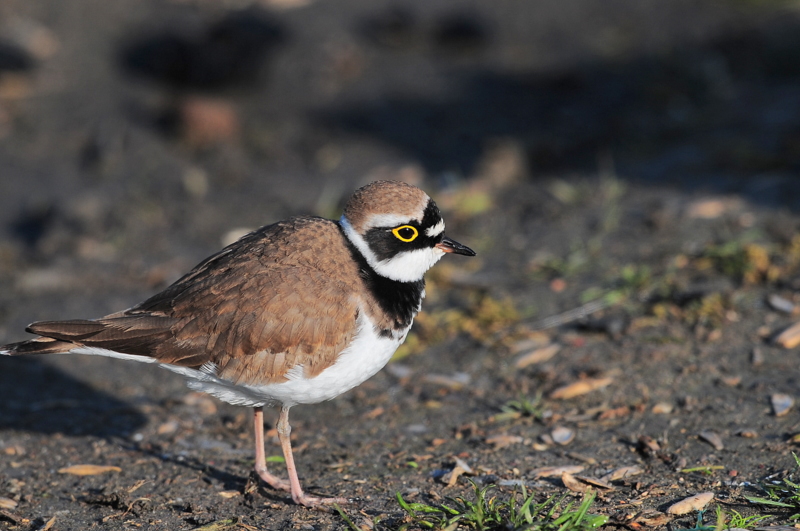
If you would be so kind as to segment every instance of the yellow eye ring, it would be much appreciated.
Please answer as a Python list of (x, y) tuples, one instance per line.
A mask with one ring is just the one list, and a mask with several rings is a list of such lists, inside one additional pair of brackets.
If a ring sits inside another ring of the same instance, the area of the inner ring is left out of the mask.
[(404, 225), (399, 227), (392, 229), (392, 233), (400, 240), (404, 242), (410, 242), (414, 240), (418, 237), (418, 231), (415, 227), (408, 225)]

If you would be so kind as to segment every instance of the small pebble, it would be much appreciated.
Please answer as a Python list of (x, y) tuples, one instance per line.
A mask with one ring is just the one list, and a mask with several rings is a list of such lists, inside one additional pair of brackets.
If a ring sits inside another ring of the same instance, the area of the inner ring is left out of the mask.
[(795, 306), (792, 302), (776, 294), (772, 294), (768, 296), (767, 301), (770, 307), (775, 310), (789, 314), (794, 313)]
[(764, 356), (762, 351), (759, 347), (755, 347), (751, 353), (751, 364), (754, 366), (761, 366), (764, 362)]
[(771, 403), (775, 416), (779, 417), (787, 414), (794, 404), (794, 399), (787, 394), (779, 393), (771, 395)]
[(659, 402), (653, 406), (651, 411), (655, 414), (670, 414), (673, 409), (673, 405), (667, 402)]
[(574, 430), (564, 427), (559, 427), (552, 429), (551, 434), (552, 440), (556, 443), (560, 445), (566, 445), (570, 443), (574, 440), (575, 436)]
[(724, 445), (722, 440), (720, 436), (714, 431), (707, 430), (700, 433), (699, 436), (700, 439), (712, 445), (716, 450), (720, 451), (724, 449)]

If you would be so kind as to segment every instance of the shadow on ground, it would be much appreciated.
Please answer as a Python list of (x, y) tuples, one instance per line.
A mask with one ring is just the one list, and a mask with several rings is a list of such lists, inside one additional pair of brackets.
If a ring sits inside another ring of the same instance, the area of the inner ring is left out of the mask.
[[(127, 437), (145, 424), (146, 418), (130, 405), (108, 394), (98, 391), (52, 367), (30, 358), (3, 358), (0, 362), (0, 403), (4, 404), (0, 411), (0, 430), (11, 429), (48, 434), (59, 433), (70, 435), (92, 435), (100, 437)], [(37, 381), (37, 385), (30, 384)]]
[(512, 138), (522, 144), (533, 176), (565, 175), (598, 171), (598, 159), (610, 159), (620, 177), (675, 185), (691, 191), (699, 187), (725, 193), (740, 192), (759, 202), (783, 204), (797, 210), (799, 185), (785, 173), (800, 169), (800, 22), (790, 18), (697, 45), (679, 47), (663, 54), (635, 57), (622, 61), (591, 62), (529, 74), (507, 75), (487, 70), (467, 69), (456, 74), (458, 90), (444, 98), (388, 97), (366, 104), (320, 113), (321, 120), (332, 127), (380, 139), (397, 146), (435, 174), (472, 175), (488, 141), (499, 138)]

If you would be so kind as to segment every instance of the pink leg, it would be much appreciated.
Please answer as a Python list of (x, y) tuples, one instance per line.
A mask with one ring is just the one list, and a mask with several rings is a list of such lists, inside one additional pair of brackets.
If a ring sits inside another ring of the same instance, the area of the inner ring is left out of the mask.
[(269, 473), (267, 469), (264, 444), (263, 407), (254, 407), (254, 422), (255, 444), (256, 455), (255, 470), (259, 477), (265, 482), (276, 489), (285, 490), (290, 490), (290, 484), (284, 480)]
[(285, 459), (291, 487), (291, 494), (295, 503), (306, 506), (311, 507), (323, 504), (332, 504), (337, 503), (341, 504), (350, 502), (345, 498), (322, 498), (306, 495), (303, 491), (301, 487), (294, 462), (290, 439), (291, 427), (288, 420), (289, 411), (289, 407), (283, 406), (281, 410), (277, 428), (278, 433)]

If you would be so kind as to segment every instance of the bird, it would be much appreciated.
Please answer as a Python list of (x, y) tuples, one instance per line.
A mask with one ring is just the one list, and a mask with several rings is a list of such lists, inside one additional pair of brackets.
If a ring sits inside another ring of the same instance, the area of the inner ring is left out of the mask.
[[(374, 181), (356, 190), (346, 203), (339, 221), (310, 216), (297, 216), (259, 228), (207, 258), (161, 292), (128, 309), (99, 318), (33, 322), (25, 329), (38, 337), (0, 347), (0, 354), (13, 356), (31, 354), (86, 354), (153, 363), (186, 377), (188, 388), (209, 394), (225, 402), (252, 408), (255, 439), (255, 473), (274, 489), (289, 491), (295, 504), (311, 507), (350, 500), (312, 496), (301, 489), (290, 441), (289, 411), (293, 406), (328, 401), (362, 383), (385, 366), (408, 333), (425, 297), (424, 273), (446, 254), (473, 256), (477, 253), (445, 235), (445, 223), (435, 202), (421, 188), (398, 181)], [(288, 481), (269, 473), (265, 460), (263, 407), (280, 407), (276, 428), (285, 461)]]

